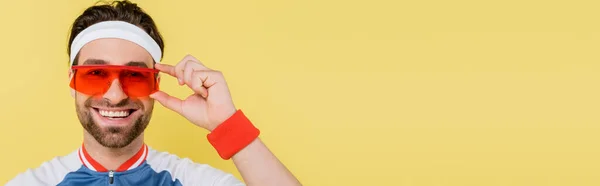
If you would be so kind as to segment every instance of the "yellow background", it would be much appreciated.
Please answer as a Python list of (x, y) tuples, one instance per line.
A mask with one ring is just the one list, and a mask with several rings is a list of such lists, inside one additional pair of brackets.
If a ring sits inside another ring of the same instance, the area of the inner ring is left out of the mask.
[[(336, 0), (180, 1), (138, 0), (139, 5), (153, 16), (166, 40), (165, 63), (174, 64), (189, 52), (210, 67), (223, 71), (231, 88), (236, 106), (244, 110), (262, 131), (262, 138), (269, 147), (304, 184), (312, 186), (359, 185), (463, 186), (468, 185), (600, 185), (599, 73), (600, 67), (600, 14), (598, 1), (397, 1), (393, 0), (351, 1)], [(37, 1), (30, 0), (4, 1), (0, 7), (0, 35), (1, 67), (0, 146), (2, 150), (0, 181), (6, 181), (28, 168), (36, 167), (55, 156), (67, 154), (80, 146), (82, 133), (68, 89), (66, 44), (69, 26), (78, 14), (96, 1), (69, 0)], [(205, 139), (206, 132), (158, 105), (147, 133), (147, 141), (152, 147), (214, 166), (239, 176), (232, 162), (221, 160)], [(177, 86), (173, 78), (164, 78), (162, 88), (169, 93), (182, 97), (190, 93), (186, 88)]]

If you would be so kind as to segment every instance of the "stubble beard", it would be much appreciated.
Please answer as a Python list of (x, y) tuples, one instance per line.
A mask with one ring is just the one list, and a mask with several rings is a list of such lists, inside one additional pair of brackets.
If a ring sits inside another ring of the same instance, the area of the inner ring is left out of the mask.
[[(146, 109), (139, 103), (141, 109), (144, 113), (133, 121), (133, 125), (129, 125), (126, 127), (107, 127), (101, 128), (92, 117), (91, 109), (93, 109), (91, 106), (94, 101), (90, 98), (82, 105), (76, 105), (76, 110), (78, 118), (84, 129), (101, 145), (108, 148), (122, 148), (128, 145), (143, 133), (149, 123), (152, 112), (152, 106)], [(135, 104), (130, 100), (124, 100), (123, 102), (115, 105)], [(103, 101), (105, 106), (107, 102), (103, 100)]]

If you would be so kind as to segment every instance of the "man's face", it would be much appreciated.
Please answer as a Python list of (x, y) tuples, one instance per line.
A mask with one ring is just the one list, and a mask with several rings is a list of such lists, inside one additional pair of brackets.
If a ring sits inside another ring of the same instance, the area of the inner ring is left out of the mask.
[[(120, 148), (128, 145), (144, 131), (150, 120), (153, 108), (153, 100), (148, 97), (136, 98), (130, 98), (123, 90), (118, 78), (113, 80), (107, 92), (102, 95), (87, 95), (73, 90), (76, 103), (76, 110), (80, 121), (85, 130), (93, 136), (101, 145), (111, 148)], [(80, 51), (77, 64), (81, 66), (88, 65), (98, 65), (102, 64), (111, 65), (123, 65), (153, 68), (154, 63), (152, 57), (145, 49), (134, 43), (125, 40), (117, 39), (98, 39), (85, 45)]]

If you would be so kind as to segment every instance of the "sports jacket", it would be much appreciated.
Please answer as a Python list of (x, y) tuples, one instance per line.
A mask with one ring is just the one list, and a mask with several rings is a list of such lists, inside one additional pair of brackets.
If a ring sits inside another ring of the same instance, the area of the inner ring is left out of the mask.
[(145, 145), (140, 149), (135, 155), (116, 170), (107, 170), (93, 159), (89, 155), (83, 146), (67, 155), (56, 157), (46, 162), (42, 163), (39, 167), (32, 169), (28, 169), (24, 172), (19, 174), (5, 185), (7, 186), (93, 186), (131, 186), (135, 185), (152, 186), (156, 185), (165, 186), (243, 186), (244, 184), (232, 175), (205, 164), (194, 163), (188, 158), (180, 158), (174, 155), (164, 152), (159, 152)]

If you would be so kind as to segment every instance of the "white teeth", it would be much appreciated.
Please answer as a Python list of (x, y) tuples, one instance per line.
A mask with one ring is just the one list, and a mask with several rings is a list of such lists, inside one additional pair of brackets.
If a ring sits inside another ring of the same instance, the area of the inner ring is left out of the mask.
[(113, 111), (99, 110), (100, 115), (104, 116), (105, 117), (126, 117), (130, 114), (129, 111)]

